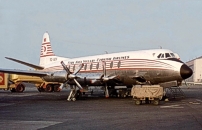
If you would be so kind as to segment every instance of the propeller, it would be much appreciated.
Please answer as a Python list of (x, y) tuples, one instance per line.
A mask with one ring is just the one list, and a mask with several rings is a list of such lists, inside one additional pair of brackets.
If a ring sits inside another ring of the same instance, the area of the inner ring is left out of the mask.
[(103, 60), (102, 64), (103, 68), (103, 75), (101, 79), (102, 79), (102, 80), (105, 84), (105, 89), (106, 89), (105, 93), (105, 97), (108, 98), (109, 96), (109, 94), (107, 82), (110, 78), (111, 80), (111, 77), (106, 76), (106, 64)]
[(84, 65), (85, 64), (80, 64), (78, 68), (72, 73), (70, 72), (69, 68), (65, 65), (63, 61), (61, 61), (61, 64), (66, 72), (67, 72), (67, 81), (66, 79), (65, 83), (63, 83), (60, 87), (61, 90), (70, 80), (74, 80), (74, 81), (79, 88), (80, 89), (84, 89), (82, 87), (76, 79), (77, 78), (79, 77), (76, 75), (80, 70), (81, 70)]

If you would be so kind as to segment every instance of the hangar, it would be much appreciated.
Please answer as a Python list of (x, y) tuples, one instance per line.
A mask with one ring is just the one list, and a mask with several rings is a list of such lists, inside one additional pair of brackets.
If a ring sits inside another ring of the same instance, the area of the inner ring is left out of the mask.
[(187, 62), (186, 63), (193, 71), (193, 75), (187, 79), (185, 80), (188, 82), (202, 83), (202, 56), (199, 57), (194, 59)]

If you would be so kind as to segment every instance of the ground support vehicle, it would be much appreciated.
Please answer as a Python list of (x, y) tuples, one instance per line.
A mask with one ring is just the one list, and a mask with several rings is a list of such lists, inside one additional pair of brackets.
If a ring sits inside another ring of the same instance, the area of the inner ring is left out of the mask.
[(59, 92), (60, 90), (60, 88), (59, 88), (61, 84), (57, 82), (44, 82), (40, 77), (32, 76), (19, 75), (15, 74), (0, 73), (0, 89), (5, 90), (10, 90), (12, 92), (22, 92), (24, 91), (26, 86), (25, 85), (24, 83), (34, 83), (37, 88), (39, 92)]
[(3, 90), (10, 90), (12, 92), (23, 92), (25, 89), (25, 85), (23, 83), (17, 82), (15, 83), (10, 80), (9, 75), (10, 74), (4, 73), (0, 73), (0, 89)]
[(159, 85), (136, 85), (132, 87), (131, 91), (131, 95), (135, 101), (135, 104), (138, 105), (142, 104), (143, 102), (148, 103), (153, 103), (154, 105), (158, 105), (164, 94), (163, 87), (162, 87)]

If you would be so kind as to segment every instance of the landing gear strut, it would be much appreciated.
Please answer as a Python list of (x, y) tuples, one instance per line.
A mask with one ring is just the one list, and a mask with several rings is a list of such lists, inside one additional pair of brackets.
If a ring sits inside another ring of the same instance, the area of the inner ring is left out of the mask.
[(106, 84), (105, 93), (105, 97), (108, 98), (109, 98), (109, 93), (108, 86)]
[(76, 90), (76, 86), (71, 86), (70, 85), (71, 89), (70, 93), (67, 99), (67, 101), (76, 101), (77, 98), (81, 97), (82, 94), (80, 90)]

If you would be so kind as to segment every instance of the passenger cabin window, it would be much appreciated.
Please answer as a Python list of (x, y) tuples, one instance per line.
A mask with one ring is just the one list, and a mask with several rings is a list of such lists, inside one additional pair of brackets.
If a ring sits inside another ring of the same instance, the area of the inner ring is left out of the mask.
[(121, 61), (119, 61), (117, 65), (118, 68), (122, 67), (121, 66)]
[(97, 63), (96, 69), (100, 68), (99, 67), (99, 63)]
[(90, 66), (90, 70), (92, 70), (93, 64), (91, 62)]
[(85, 71), (87, 68), (87, 64), (85, 64), (84, 69)]
[(73, 72), (75, 69), (75, 64), (73, 67)]
[(113, 66), (113, 60), (110, 64), (110, 68), (114, 67)]

